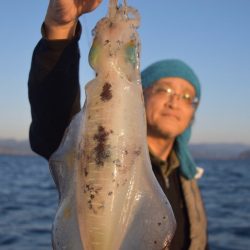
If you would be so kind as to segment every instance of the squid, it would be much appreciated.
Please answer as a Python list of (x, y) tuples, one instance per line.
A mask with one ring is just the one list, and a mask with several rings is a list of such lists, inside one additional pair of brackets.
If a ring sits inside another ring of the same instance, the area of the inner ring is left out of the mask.
[(52, 229), (52, 241), (53, 249), (59, 250), (150, 250), (167, 249), (174, 234), (176, 223), (171, 207), (165, 195), (161, 189), (153, 173), (150, 161), (146, 137), (146, 123), (144, 103), (140, 75), (140, 41), (137, 31), (140, 21), (139, 12), (126, 4), (126, 0), (119, 7), (117, 0), (110, 0), (108, 14), (98, 22), (93, 32), (94, 36), (93, 43), (89, 55), (89, 62), (97, 76), (85, 86), (86, 97), (84, 105), (80, 112), (74, 116), (66, 131), (58, 149), (51, 157), (49, 162), (50, 170), (59, 193), (59, 203)]

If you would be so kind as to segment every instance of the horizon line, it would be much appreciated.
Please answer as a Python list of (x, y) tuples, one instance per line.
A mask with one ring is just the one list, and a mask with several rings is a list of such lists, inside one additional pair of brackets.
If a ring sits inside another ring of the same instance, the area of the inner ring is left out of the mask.
[[(246, 146), (250, 146), (250, 141), (249, 143), (243, 142), (204, 142), (206, 141), (202, 142), (191, 142), (193, 141), (189, 142), (189, 145), (194, 145), (203, 144), (210, 145), (208, 144), (212, 145), (210, 144), (223, 145), (221, 144), (227, 145), (234, 144), (238, 144)], [(1, 138), (0, 136), (0, 141), (8, 141), (23, 142), (27, 142), (30, 140), (27, 138), (20, 138), (22, 139), (14, 138)]]

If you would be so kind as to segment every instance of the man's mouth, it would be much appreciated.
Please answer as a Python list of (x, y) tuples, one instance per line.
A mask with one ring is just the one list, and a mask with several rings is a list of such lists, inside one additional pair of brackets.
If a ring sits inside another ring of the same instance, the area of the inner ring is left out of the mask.
[(176, 120), (180, 120), (180, 117), (177, 115), (169, 112), (168, 112), (161, 113), (162, 116), (171, 118), (175, 118)]

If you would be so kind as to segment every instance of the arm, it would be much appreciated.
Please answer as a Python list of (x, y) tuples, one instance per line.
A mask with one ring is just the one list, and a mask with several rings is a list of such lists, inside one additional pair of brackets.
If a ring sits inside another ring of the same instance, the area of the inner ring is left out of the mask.
[(78, 41), (80, 37), (80, 24), (78, 24), (76, 34), (74, 38), (70, 40), (60, 40), (50, 41), (44, 38), (40, 40), (35, 49), (33, 54), (31, 67), (28, 84), (29, 92), (29, 98), (31, 109), (32, 122), (30, 128), (30, 142), (32, 150), (48, 159), (53, 152), (57, 149), (63, 136), (64, 132), (70, 121), (73, 115), (77, 113), (80, 109), (80, 92), (78, 71), (79, 69), (79, 60), (80, 58), (78, 46)]
[(79, 54), (78, 41), (80, 37), (81, 29), (80, 25), (77, 21), (79, 16), (93, 10), (100, 4), (101, 0), (50, 0), (43, 28), (43, 34), (45, 38), (41, 39), (34, 50), (28, 83), (29, 94), (29, 98), (31, 109), (32, 122), (31, 123), (29, 137), (32, 150), (44, 157), (48, 159), (59, 145), (65, 130), (69, 123), (73, 115), (77, 113), (80, 109), (79, 68)]

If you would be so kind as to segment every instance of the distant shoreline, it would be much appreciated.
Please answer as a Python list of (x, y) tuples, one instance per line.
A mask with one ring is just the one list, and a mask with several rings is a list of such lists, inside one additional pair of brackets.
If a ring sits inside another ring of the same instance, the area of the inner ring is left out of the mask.
[[(198, 144), (190, 144), (190, 149), (191, 153), (195, 159), (200, 159), (229, 160), (246, 159), (250, 159), (250, 145), (240, 144), (229, 144), (219, 143), (217, 144), (202, 143)], [(15, 156), (39, 156), (31, 150), (30, 145), (28, 140), (17, 141), (17, 140), (10, 139), (0, 140), (0, 155)]]

